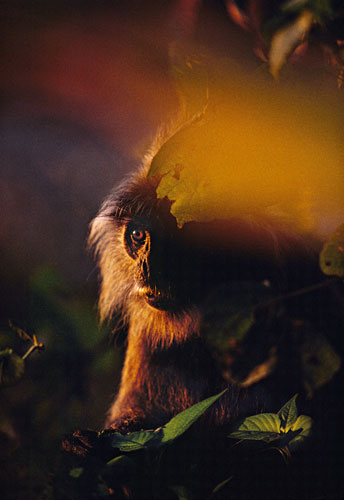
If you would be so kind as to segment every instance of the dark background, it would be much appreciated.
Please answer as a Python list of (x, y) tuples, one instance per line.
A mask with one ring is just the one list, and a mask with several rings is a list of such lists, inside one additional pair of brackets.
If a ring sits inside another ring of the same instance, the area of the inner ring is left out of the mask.
[[(192, 30), (196, 43), (204, 43), (225, 55), (230, 49), (231, 56), (248, 64), (258, 65), (249, 37), (230, 21), (223, 2), (135, 1), (80, 1), (8, 0), (0, 3), (1, 62), (0, 91), (1, 106), (0, 125), (0, 238), (1, 348), (13, 347), (21, 356), (28, 347), (8, 326), (9, 321), (31, 334), (35, 333), (47, 349), (42, 355), (35, 354), (28, 359), (25, 377), (18, 386), (2, 391), (2, 430), (5, 443), (11, 449), (38, 439), (44, 443), (46, 435), (58, 441), (63, 433), (79, 427), (101, 427), (118, 379), (119, 357), (117, 350), (109, 347), (106, 330), (99, 331), (96, 312), (97, 290), (97, 271), (86, 244), (89, 224), (107, 193), (126, 173), (135, 168), (161, 125), (171, 120), (177, 110), (178, 98), (169, 74), (168, 48), (171, 41)], [(189, 16), (195, 4), (198, 15), (196, 21)]]
[[(2, 485), (9, 492), (24, 488), (21, 494), (29, 496), (44, 483), (39, 478), (48, 453), (54, 454), (59, 447), (64, 434), (79, 428), (101, 428), (118, 383), (121, 363), (120, 349), (109, 342), (108, 328), (99, 328), (96, 308), (98, 275), (86, 243), (89, 224), (109, 190), (128, 172), (137, 166), (161, 124), (170, 121), (177, 110), (178, 98), (169, 74), (168, 48), (171, 41), (191, 30), (197, 43), (204, 43), (224, 53), (231, 49), (231, 56), (257, 65), (249, 37), (229, 20), (223, 2), (125, 1), (82, 1), (7, 0), (0, 3), (1, 64), (0, 91), (1, 112), (0, 117), (0, 349), (9, 347), (22, 356), (31, 344), (20, 339), (9, 326), (9, 321), (44, 343), (45, 351), (28, 357), (24, 378), (15, 387), (3, 388), (0, 395), (0, 448), (5, 480)], [(190, 14), (193, 4), (199, 7), (196, 25)]]
[(161, 2), (132, 2), (25, 1), (9, 0), (0, 3), (1, 63), (0, 90), (0, 215), (0, 348), (11, 347), (21, 356), (31, 345), (19, 339), (9, 327), (9, 321), (45, 343), (45, 351), (41, 354), (35, 353), (27, 360), (24, 378), (14, 387), (2, 389), (0, 396), (0, 470), (4, 471), (0, 489), (28, 498), (37, 494), (46, 482), (41, 480), (44, 468), (59, 448), (64, 434), (79, 428), (101, 428), (119, 380), (120, 350), (109, 343), (108, 330), (99, 328), (96, 309), (97, 295), (97, 272), (86, 244), (89, 224), (109, 190), (128, 172), (137, 165), (159, 126), (177, 107), (177, 97), (168, 76), (167, 45), (172, 32), (168, 14), (173, 4)]

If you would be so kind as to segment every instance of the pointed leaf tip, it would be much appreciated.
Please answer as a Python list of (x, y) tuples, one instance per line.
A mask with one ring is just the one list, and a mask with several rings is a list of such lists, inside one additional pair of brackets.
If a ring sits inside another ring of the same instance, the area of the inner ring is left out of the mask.
[(163, 432), (162, 443), (167, 443), (173, 441), (187, 430), (207, 409), (227, 391), (226, 389), (218, 394), (214, 396), (208, 398), (194, 405), (180, 413), (174, 417), (164, 426), (162, 430)]

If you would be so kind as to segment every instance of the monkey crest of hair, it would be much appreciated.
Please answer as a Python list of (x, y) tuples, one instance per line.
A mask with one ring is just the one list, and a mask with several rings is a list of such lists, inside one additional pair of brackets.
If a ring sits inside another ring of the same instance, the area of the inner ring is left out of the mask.
[[(119, 314), (128, 331), (126, 354), (119, 391), (109, 412), (106, 426), (121, 430), (131, 430), (162, 426), (174, 415), (201, 400), (218, 392), (228, 385), (202, 337), (203, 306), (209, 294), (234, 280), (267, 280), (281, 284), (281, 276), (287, 275), (287, 286), (278, 291), (290, 290), (299, 279), (300, 272), (312, 253), (296, 235), (285, 233), (275, 222), (263, 221), (252, 222), (252, 218), (202, 223), (190, 222), (179, 228), (170, 212), (171, 202), (167, 199), (158, 199), (156, 193), (158, 178), (147, 179), (147, 172), (156, 151), (152, 151), (139, 171), (129, 177), (110, 194), (92, 223), (89, 242), (95, 251), (100, 269), (101, 285), (99, 304), (101, 322)], [(220, 424), (227, 423), (238, 410), (238, 389), (232, 386), (214, 407), (209, 418)]]

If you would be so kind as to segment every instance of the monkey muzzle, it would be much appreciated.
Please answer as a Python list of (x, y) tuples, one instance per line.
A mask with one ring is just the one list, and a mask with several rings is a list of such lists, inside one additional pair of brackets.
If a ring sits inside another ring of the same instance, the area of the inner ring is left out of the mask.
[(176, 308), (176, 302), (173, 298), (169, 292), (165, 292), (160, 290), (156, 288), (146, 287), (138, 287), (138, 295), (144, 298), (147, 303), (152, 307), (159, 310), (163, 310), (168, 311), (172, 310)]

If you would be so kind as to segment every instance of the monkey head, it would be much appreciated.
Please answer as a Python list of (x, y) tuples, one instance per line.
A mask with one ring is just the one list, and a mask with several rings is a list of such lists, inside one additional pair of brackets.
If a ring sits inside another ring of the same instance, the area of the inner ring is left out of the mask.
[(177, 316), (200, 306), (210, 291), (232, 280), (274, 280), (276, 269), (281, 268), (287, 254), (289, 261), (292, 254), (300, 253), (300, 241), (296, 245), (297, 237), (265, 220), (251, 217), (202, 223), (189, 221), (180, 229), (170, 211), (171, 202), (167, 198), (158, 199), (156, 193), (157, 179), (147, 179), (145, 169), (127, 180), (108, 197), (92, 224), (90, 239), (98, 254), (102, 280), (100, 303), (101, 319), (108, 318), (120, 307), (129, 314), (132, 307), (146, 309), (152, 314), (154, 310)]
[[(164, 424), (169, 418), (200, 400), (223, 389), (228, 383), (223, 371), (222, 360), (216, 357), (208, 335), (216, 318), (216, 305), (211, 301), (220, 297), (224, 308), (233, 301), (237, 282), (270, 282), (272, 295), (296, 290), (319, 278), (313, 272), (317, 262), (314, 245), (275, 219), (255, 214), (224, 220), (215, 220), (208, 222), (187, 222), (180, 228), (170, 211), (171, 201), (166, 198), (158, 198), (156, 189), (160, 179), (146, 177), (149, 165), (127, 179), (109, 195), (91, 225), (90, 242), (96, 252), (101, 278), (99, 306), (101, 320), (120, 319), (127, 332), (127, 345), (120, 386), (117, 396), (109, 411), (106, 425), (120, 430), (150, 428)], [(217, 423), (228, 422), (235, 411), (231, 397), (235, 399), (236, 389), (233, 385), (229, 396), (218, 407)], [(307, 271), (308, 264), (312, 272)]]

